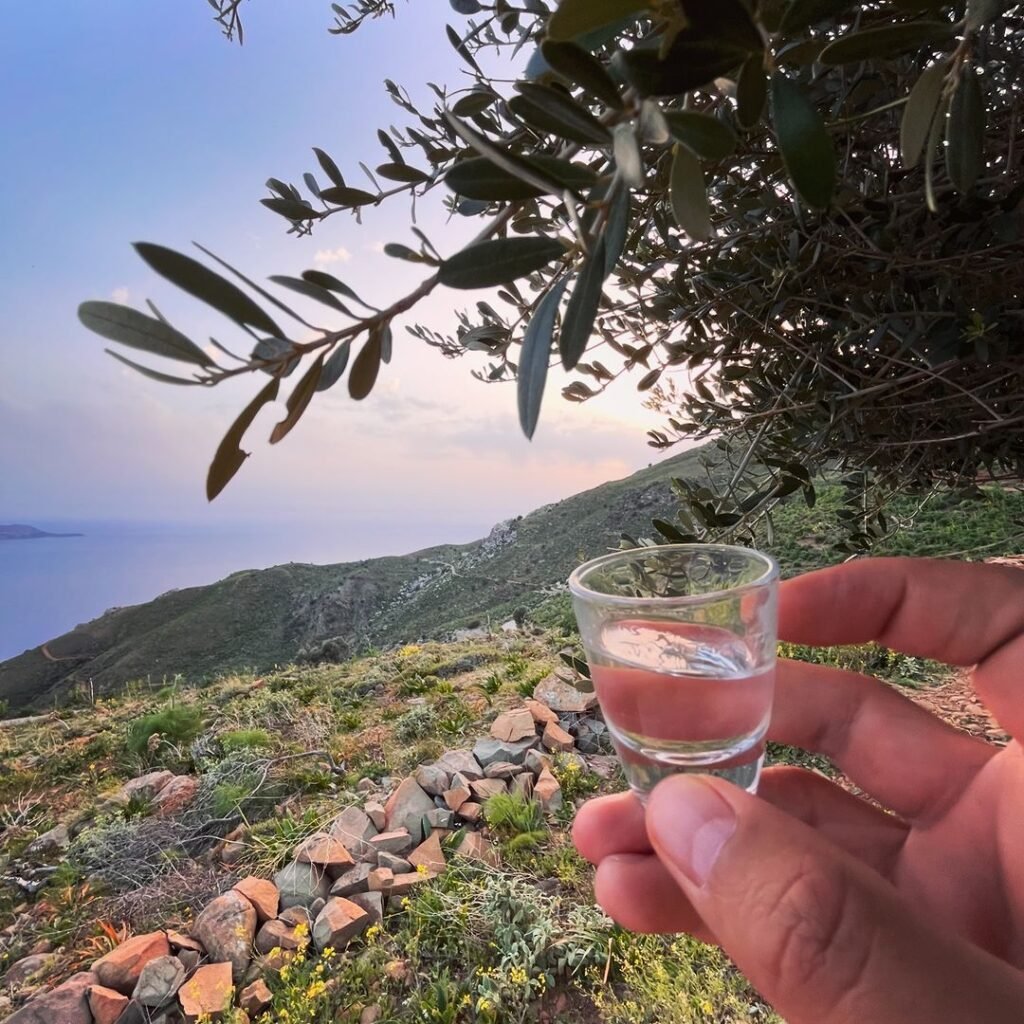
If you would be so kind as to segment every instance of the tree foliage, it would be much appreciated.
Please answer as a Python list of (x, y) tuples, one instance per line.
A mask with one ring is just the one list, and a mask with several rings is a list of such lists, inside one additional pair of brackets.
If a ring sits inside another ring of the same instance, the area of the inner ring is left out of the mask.
[[(641, 400), (665, 415), (665, 426), (649, 435), (653, 448), (716, 437), (729, 470), (705, 487), (681, 485), (690, 511), (661, 531), (672, 540), (714, 532), (744, 536), (785, 496), (799, 490), (813, 503), (815, 475), (824, 468), (841, 472), (850, 492), (851, 545), (865, 544), (878, 529), (877, 502), (895, 488), (1024, 476), (1024, 347), (1021, 333), (1024, 233), (1021, 120), (1024, 14), (1002, 0), (885, 0), (864, 4), (825, 0), (454, 0), (445, 34), (473, 84), (453, 91), (432, 84), (434, 99), (425, 110), (395, 81), (383, 83), (405, 124), (377, 132), (383, 155), (375, 170), (342, 162), (320, 148), (301, 186), (270, 177), (263, 203), (297, 235), (330, 230), (323, 222), (387, 202), (429, 199), (482, 224), (475, 240), (459, 252), (443, 252), (415, 225), (416, 244), (390, 243), (384, 255), (422, 266), (418, 288), (379, 307), (321, 270), (273, 278), (273, 294), (208, 252), (206, 264), (152, 244), (137, 247), (152, 269), (225, 315), (249, 340), (239, 365), (214, 365), (157, 311), (114, 313), (106, 303), (82, 306), (85, 324), (117, 343), (194, 364), (191, 378), (128, 363), (159, 380), (208, 385), (257, 371), (273, 378), (232, 426), (212, 465), (207, 492), (214, 497), (243, 463), (242, 436), (258, 410), (301, 365), (272, 443), (289, 431), (318, 392), (344, 378), (353, 399), (366, 398), (391, 355), (391, 328), (436, 288), (492, 290), (448, 332), (413, 323), (405, 329), (448, 359), (482, 352), (487, 366), (472, 373), (486, 382), (517, 380), (520, 421), (531, 436), (551, 363), (571, 374), (562, 396), (583, 403), (623, 377), (633, 378)], [(350, 34), (366, 20), (397, 13), (389, 0), (333, 4), (335, 34)], [(337, 327), (313, 326), (282, 301), (281, 288), (321, 302)], [(240, 36), (237, 1), (210, 0), (226, 30)], [(499, 83), (487, 66), (523, 69), (511, 88)]]

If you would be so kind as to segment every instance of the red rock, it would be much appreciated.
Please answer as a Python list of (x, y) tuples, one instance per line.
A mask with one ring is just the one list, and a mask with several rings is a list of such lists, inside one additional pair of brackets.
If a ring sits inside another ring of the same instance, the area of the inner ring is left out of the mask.
[(128, 997), (112, 989), (101, 986), (93, 986), (89, 989), (88, 998), (89, 1008), (92, 1014), (94, 1024), (115, 1024), (130, 1001)]
[(558, 717), (556, 713), (545, 704), (537, 700), (531, 698), (524, 701), (526, 708), (530, 713), (535, 723), (539, 725), (544, 726), (552, 722), (557, 723)]
[(432, 797), (428, 795), (411, 776), (402, 781), (386, 802), (386, 827), (392, 831), (404, 828), (411, 834), (414, 845), (423, 839), (423, 816), (435, 807)]
[(153, 801), (161, 791), (165, 787), (175, 778), (174, 773), (168, 770), (158, 770), (132, 779), (123, 784), (117, 793), (115, 798), (126, 803), (137, 797), (142, 800)]
[(389, 892), (395, 878), (393, 872), (387, 868), (378, 868), (369, 872), (367, 879), (368, 887), (369, 891)]
[(459, 787), (448, 790), (443, 794), (443, 798), (448, 808), (453, 811), (458, 811), (471, 797), (471, 790), (467, 787)]
[(439, 838), (436, 833), (432, 833), (422, 844), (410, 853), (407, 859), (414, 867), (424, 866), (429, 871), (435, 874), (441, 874), (446, 868), (447, 864), (441, 847)]
[(255, 1016), (263, 1012), (271, 1005), (273, 997), (271, 991), (262, 979), (258, 979), (241, 990), (238, 1001), (240, 1008), (251, 1016)]
[(179, 991), (178, 996), (183, 1011), (190, 1022), (194, 1022), (199, 1017), (204, 1014), (211, 1016), (221, 1013), (231, 1007), (234, 990), (232, 975), (232, 964), (228, 962), (210, 964), (199, 967), (191, 978)]
[(74, 975), (57, 987), (35, 997), (21, 1009), (5, 1019), (4, 1024), (94, 1024), (88, 1001), (88, 990), (98, 982), (93, 972), (82, 972)]
[(388, 897), (398, 897), (405, 896), (417, 887), (437, 877), (436, 873), (428, 871), (424, 873), (415, 871), (394, 876), (392, 885), (388, 892)]
[(306, 923), (304, 927), (304, 934), (296, 930), (301, 926), (295, 924), (291, 924), (279, 919), (274, 919), (264, 923), (257, 934), (255, 940), (255, 947), (261, 954), (267, 954), (278, 948), (290, 951), (297, 950), (307, 936), (310, 928)]
[(479, 821), (482, 816), (483, 809), (481, 804), (473, 801), (468, 801), (462, 804), (457, 813), (465, 820), (472, 823)]
[(563, 801), (561, 788), (557, 780), (549, 769), (545, 768), (539, 775), (534, 788), (534, 797), (540, 804), (543, 810), (550, 812), (555, 812), (561, 808)]
[(364, 908), (353, 902), (341, 897), (333, 897), (326, 904), (313, 925), (313, 939), (317, 949), (321, 951), (328, 948), (344, 949), (354, 937), (369, 927), (371, 919), (369, 914)]
[(136, 936), (128, 940), (94, 963), (92, 969), (97, 976), (99, 984), (127, 995), (131, 994), (146, 963), (157, 957), (169, 955), (171, 950), (166, 936), (162, 931)]
[(257, 913), (252, 904), (240, 893), (232, 890), (217, 897), (206, 906), (196, 919), (192, 929), (193, 935), (203, 943), (212, 959), (218, 962), (229, 961), (232, 965), (235, 979), (240, 980), (249, 964), (257, 923)]
[(164, 817), (172, 815), (186, 808), (193, 802), (199, 787), (199, 780), (190, 776), (174, 776), (166, 785), (161, 788), (153, 801), (153, 809), (156, 816)]
[(279, 909), (279, 892), (275, 884), (269, 880), (250, 875), (236, 884), (233, 888), (244, 896), (253, 906), (257, 913), (258, 922), (262, 923), (276, 917)]
[(500, 858), (497, 850), (478, 832), (467, 832), (456, 851), (456, 855), (480, 862), (492, 868), (497, 868), (500, 864)]
[(295, 850), (295, 860), (301, 863), (308, 863), (326, 870), (332, 877), (336, 877), (355, 865), (355, 860), (341, 840), (326, 833), (318, 833), (311, 836)]
[(412, 837), (406, 829), (402, 828), (393, 831), (383, 832), (369, 839), (369, 844), (375, 851), (391, 853), (399, 856), (403, 855), (413, 848), (414, 844)]
[(546, 725), (542, 738), (542, 742), (545, 748), (551, 751), (571, 752), (574, 748), (574, 742), (573, 737), (555, 722), (551, 722)]
[(471, 783), (471, 789), (476, 800), (482, 803), (496, 795), (507, 793), (507, 785), (502, 779), (486, 778)]
[(383, 804), (375, 800), (369, 801), (364, 805), (364, 810), (376, 829), (381, 830), (385, 828), (386, 822), (386, 812)]
[(525, 739), (533, 739), (536, 734), (536, 726), (534, 718), (527, 708), (519, 708), (499, 715), (491, 725), (490, 733), (494, 738), (504, 742), (515, 742)]

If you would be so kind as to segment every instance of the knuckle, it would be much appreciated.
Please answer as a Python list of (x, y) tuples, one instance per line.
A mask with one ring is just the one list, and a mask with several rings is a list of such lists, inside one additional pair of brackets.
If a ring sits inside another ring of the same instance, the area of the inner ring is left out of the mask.
[(815, 991), (823, 1003), (831, 1004), (858, 989), (870, 958), (873, 930), (855, 896), (853, 879), (844, 867), (809, 857), (800, 861), (791, 875), (782, 881), (772, 897), (774, 905), (768, 908), (770, 919), (775, 926), (768, 967), (773, 977), (785, 981), (786, 986)]

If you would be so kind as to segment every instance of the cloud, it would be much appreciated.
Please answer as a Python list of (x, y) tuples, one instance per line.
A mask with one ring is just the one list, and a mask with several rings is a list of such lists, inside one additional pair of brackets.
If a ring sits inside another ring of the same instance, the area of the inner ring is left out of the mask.
[(130, 297), (130, 290), (126, 287), (122, 286), (114, 289), (111, 293), (111, 301), (122, 304), (127, 304)]
[(322, 249), (317, 251), (314, 256), (314, 262), (319, 264), (348, 263), (352, 258), (352, 253), (342, 245), (334, 249)]

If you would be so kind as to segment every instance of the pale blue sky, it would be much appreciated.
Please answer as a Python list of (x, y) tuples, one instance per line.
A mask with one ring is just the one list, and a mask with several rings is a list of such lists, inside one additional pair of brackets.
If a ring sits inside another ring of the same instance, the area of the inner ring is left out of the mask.
[[(118, 298), (140, 307), (147, 296), (193, 337), (232, 338), (223, 320), (157, 278), (135, 256), (128, 243), (142, 238), (185, 250), (195, 238), (258, 278), (322, 265), (383, 303), (419, 280), (415, 269), (382, 256), (381, 242), (410, 240), (403, 204), (367, 212), (362, 228), (347, 216), (335, 216), (308, 240), (285, 236), (284, 222), (258, 205), (268, 175), (295, 181), (315, 166), (310, 146), (328, 149), (355, 185), (360, 158), (373, 166), (385, 160), (374, 134), (379, 124), (406, 122), (380, 84), (390, 76), (425, 101), (425, 80), (459, 83), (458, 61), (444, 38), (444, 23), (462, 21), (443, 0), (412, 0), (391, 20), (370, 24), (354, 37), (331, 37), (328, 0), (251, 0), (244, 48), (221, 39), (204, 0), (56, 0), (5, 5), (0, 51), (0, 118), (4, 142), (0, 268), (0, 521), (105, 517), (211, 522), (352, 521), (378, 517), (383, 530), (411, 515), (438, 524), (439, 542), (516, 513), (642, 466), (652, 458), (632, 384), (596, 406), (570, 407), (556, 395), (564, 380), (555, 373), (537, 437), (531, 446), (518, 432), (513, 388), (483, 386), (469, 378), (470, 361), (448, 362), (399, 331), (394, 359), (373, 396), (357, 408), (339, 388), (316, 403), (289, 439), (272, 449), (264, 443), (276, 411), (268, 409), (246, 440), (254, 455), (212, 508), (202, 495), (206, 466), (222, 434), (258, 383), (251, 379), (212, 391), (164, 388), (118, 367), (77, 321), (74, 309), (83, 298)], [(422, 223), (441, 249), (453, 249), (479, 224), (450, 224), (424, 206)], [(450, 292), (431, 300), (428, 319), (438, 329), (451, 325), (451, 309), (476, 297)]]

